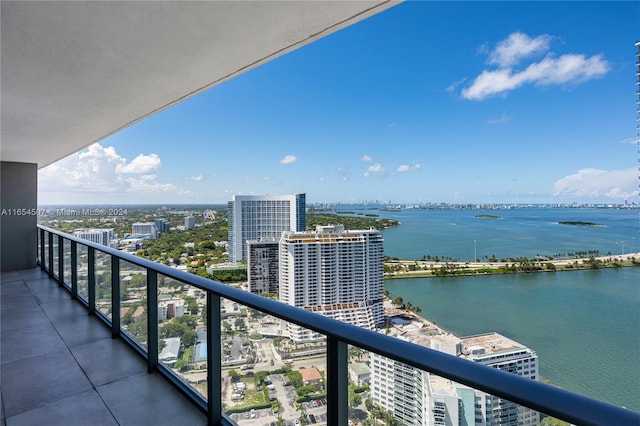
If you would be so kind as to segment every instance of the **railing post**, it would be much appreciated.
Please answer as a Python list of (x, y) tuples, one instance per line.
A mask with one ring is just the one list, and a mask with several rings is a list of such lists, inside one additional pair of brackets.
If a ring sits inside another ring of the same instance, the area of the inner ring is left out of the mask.
[(71, 241), (71, 262), (70, 266), (71, 270), (71, 295), (72, 299), (76, 299), (78, 294), (78, 282), (77, 259), (77, 244), (75, 241)]
[(119, 263), (120, 259), (118, 257), (111, 255), (111, 290), (112, 298), (111, 302), (112, 312), (112, 337), (116, 338), (120, 336), (121, 321), (120, 314), (120, 270)]
[(206, 307), (207, 311), (206, 319), (207, 349), (207, 398), (208, 408), (207, 412), (209, 425), (219, 425), (222, 418), (222, 403), (221, 399), (222, 391), (222, 362), (221, 339), (221, 306), (220, 297), (207, 289), (207, 303)]
[(346, 425), (348, 418), (348, 344), (332, 336), (327, 336), (327, 417), (328, 415), (327, 423), (331, 425)]
[(96, 294), (95, 255), (95, 248), (87, 246), (88, 252), (88, 314), (92, 316), (95, 312), (96, 302)]
[(48, 239), (48, 258), (47, 267), (50, 278), (54, 276), (53, 271), (53, 233), (49, 232), (47, 237)]
[(58, 283), (61, 288), (64, 284), (64, 239), (62, 235), (57, 235), (58, 241), (58, 275), (59, 279)]
[(147, 317), (148, 321), (147, 328), (147, 343), (148, 365), (148, 372), (151, 373), (157, 369), (158, 363), (158, 347), (159, 343), (158, 330), (158, 302), (157, 279), (157, 271), (149, 269), (147, 269)]
[(45, 239), (44, 241), (45, 236), (45, 232), (43, 229), (39, 229), (40, 235), (40, 248), (39, 246), (40, 252), (40, 267), (45, 270)]

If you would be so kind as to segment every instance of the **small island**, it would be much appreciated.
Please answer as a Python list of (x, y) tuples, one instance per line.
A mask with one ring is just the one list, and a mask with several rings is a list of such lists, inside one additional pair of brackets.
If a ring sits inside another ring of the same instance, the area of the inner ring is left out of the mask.
[(602, 225), (595, 223), (591, 222), (577, 221), (559, 221), (558, 223), (562, 225), (566, 225), (585, 226), (602, 226)]
[(478, 218), (489, 219), (501, 219), (501, 217), (496, 215), (485, 214), (481, 214), (480, 215), (476, 215), (474, 216)]

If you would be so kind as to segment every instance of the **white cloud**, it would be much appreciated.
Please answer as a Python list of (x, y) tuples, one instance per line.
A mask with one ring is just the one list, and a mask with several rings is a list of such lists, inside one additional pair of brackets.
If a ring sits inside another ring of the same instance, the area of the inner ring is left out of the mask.
[(633, 168), (622, 170), (606, 170), (591, 168), (586, 168), (580, 170), (573, 174), (564, 177), (556, 181), (553, 186), (553, 196), (567, 196), (581, 198), (590, 198), (607, 197), (621, 200), (626, 199), (637, 198), (639, 194), (637, 187), (637, 170)]
[(296, 156), (292, 155), (287, 155), (280, 160), (280, 164), (289, 164), (293, 163), (297, 160)]
[(634, 136), (636, 137), (627, 138), (618, 142), (618, 143), (623, 144), (631, 144), (636, 145), (640, 143), (640, 137), (638, 136)]
[(400, 173), (403, 172), (416, 171), (420, 169), (421, 167), (421, 165), (417, 163), (413, 165), (400, 165), (396, 170), (396, 172)]
[(367, 171), (364, 173), (364, 177), (368, 177), (373, 173), (382, 173), (386, 170), (385, 169), (379, 162), (368, 167)]
[(496, 119), (492, 119), (487, 121), (487, 124), (493, 125), (506, 123), (510, 121), (511, 119), (511, 117), (506, 114), (503, 113), (500, 117)]
[(157, 154), (153, 153), (149, 155), (140, 154), (128, 164), (121, 164), (116, 167), (116, 173), (131, 174), (149, 174), (155, 171), (161, 167), (161, 161)]
[(499, 42), (494, 50), (489, 53), (488, 63), (497, 65), (502, 68), (513, 66), (518, 63), (521, 59), (548, 51), (550, 42), (552, 37), (548, 35), (543, 35), (533, 38), (521, 32), (514, 32), (508, 36), (508, 38)]
[(365, 162), (369, 162), (373, 160), (369, 155), (366, 154), (362, 156), (361, 161)]
[(204, 176), (201, 172), (201, 174), (190, 177), (189, 180), (197, 182), (203, 181), (204, 177)]
[(464, 83), (467, 79), (466, 77), (465, 77), (453, 83), (445, 89), (446, 92), (450, 92), (451, 93), (456, 91), (458, 86), (459, 86)]
[[(113, 194), (129, 192), (144, 194), (162, 192), (172, 192), (178, 194), (184, 194), (188, 193), (171, 184), (159, 182), (154, 171), (161, 167), (161, 161), (157, 154), (139, 155), (130, 163), (123, 157), (119, 155), (113, 147), (104, 147), (98, 143), (40, 170), (38, 174), (38, 182), (39, 192), (46, 193), (108, 193)], [(139, 176), (124, 178), (125, 174), (133, 174)]]
[(52, 192), (64, 190), (72, 190), (82, 192), (117, 192), (121, 187), (122, 179), (116, 170), (126, 164), (126, 159), (118, 155), (113, 147), (104, 148), (99, 144), (93, 144), (85, 151), (76, 153), (40, 170), (38, 176), (39, 190)]
[(180, 190), (174, 185), (170, 183), (161, 183), (157, 181), (157, 177), (154, 175), (144, 175), (139, 178), (130, 177), (125, 180), (130, 185), (126, 190), (127, 192), (154, 193), (162, 192), (165, 193), (170, 193), (185, 192)]
[(533, 55), (545, 53), (549, 48), (550, 36), (546, 35), (540, 36), (533, 39), (522, 33), (513, 33), (505, 40), (501, 41), (493, 51), (489, 53), (488, 63), (498, 65), (498, 69), (490, 70), (483, 70), (473, 81), (470, 86), (463, 89), (461, 94), (463, 98), (473, 100), (481, 100), (489, 96), (507, 92), (518, 88), (526, 84), (533, 84), (537, 86), (544, 86), (566, 84), (577, 84), (585, 81), (604, 76), (610, 69), (610, 65), (602, 55), (595, 55), (588, 57), (582, 54), (569, 53), (557, 57), (550, 52), (540, 61), (531, 63), (522, 70), (514, 70), (513, 66), (517, 64), (523, 59)]

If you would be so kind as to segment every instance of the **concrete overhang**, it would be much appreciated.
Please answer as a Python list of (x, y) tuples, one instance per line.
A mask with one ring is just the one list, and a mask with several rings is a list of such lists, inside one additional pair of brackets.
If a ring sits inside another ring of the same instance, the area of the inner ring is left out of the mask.
[(101, 1), (1, 1), (1, 161), (36, 163), (41, 168), (190, 97), (286, 53), (398, 4), (394, 1), (127, 1), (120, 2)]

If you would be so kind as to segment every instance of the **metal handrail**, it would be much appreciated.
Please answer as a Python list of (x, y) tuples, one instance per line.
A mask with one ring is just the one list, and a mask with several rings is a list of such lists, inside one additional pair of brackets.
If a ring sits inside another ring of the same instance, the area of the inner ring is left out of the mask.
[[(328, 347), (327, 351), (328, 363), (337, 366), (327, 371), (328, 387), (340, 395), (328, 394), (330, 410), (343, 413), (346, 406), (346, 379), (332, 376), (346, 373), (345, 350), (347, 343), (453, 381), (569, 422), (581, 425), (640, 425), (640, 413), (626, 409), (556, 387), (483, 365), (389, 336), (339, 321), (289, 305), (231, 287), (218, 282), (173, 268), (70, 235), (42, 225), (37, 226), (41, 230), (100, 251), (153, 272), (194, 286), (207, 292), (209, 301), (222, 297), (327, 336)], [(329, 424), (344, 424), (347, 420), (334, 418), (334, 423), (329, 416)], [(208, 351), (214, 346), (212, 341), (208, 346)], [(220, 412), (212, 416), (220, 419)], [(331, 408), (332, 401), (338, 406)]]

